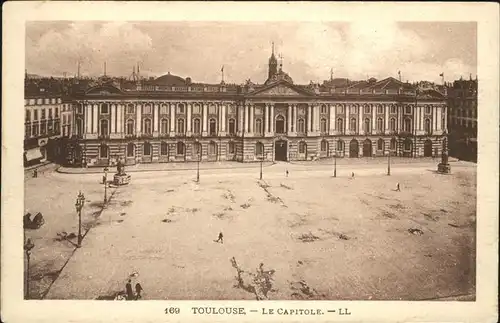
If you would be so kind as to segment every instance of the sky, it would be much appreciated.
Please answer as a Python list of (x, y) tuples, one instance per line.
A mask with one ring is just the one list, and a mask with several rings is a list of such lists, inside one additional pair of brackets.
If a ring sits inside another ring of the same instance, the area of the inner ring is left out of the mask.
[(255, 83), (263, 83), (267, 77), (267, 66), (271, 51), (271, 43), (275, 42), (275, 52), (283, 56), (283, 70), (288, 73), (297, 84), (307, 84), (311, 81), (320, 82), (329, 78), (332, 70), (334, 77), (345, 77), (355, 80), (364, 80), (372, 77), (380, 79), (392, 76), (397, 78), (400, 70), (402, 80), (411, 82), (423, 80), (441, 82), (439, 74), (443, 73), (446, 81), (476, 76), (477, 60), (477, 26), (474, 22), (330, 22), (121, 22), (96, 22), (46, 21), (26, 23), (26, 68), (29, 74), (48, 76), (76, 75), (79, 59), (82, 76), (103, 76), (105, 61), (108, 76), (130, 76), (134, 65), (139, 64), (143, 76), (156, 76), (168, 73), (190, 78), (195, 82), (219, 83), (221, 79), (221, 67), (224, 66), (224, 76), (226, 83), (242, 83), (249, 79)]

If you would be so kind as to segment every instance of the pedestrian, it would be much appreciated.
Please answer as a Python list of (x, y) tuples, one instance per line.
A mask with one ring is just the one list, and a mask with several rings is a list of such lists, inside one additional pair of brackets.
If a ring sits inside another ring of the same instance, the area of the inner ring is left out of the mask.
[(220, 241), (222, 244), (223, 242), (223, 234), (221, 231), (218, 236), (218, 239), (215, 241), (218, 242)]
[(353, 180), (354, 178), (354, 172), (352, 172), (351, 177)]
[(143, 290), (142, 285), (141, 287), (140, 283), (137, 283), (135, 286), (136, 296), (135, 300), (141, 299), (142, 298), (141, 293)]
[(398, 182), (397, 185), (396, 191), (400, 192), (401, 190), (400, 189), (400, 185)]
[(38, 174), (38, 170), (36, 169), (34, 169), (33, 173), (33, 177), (36, 178), (37, 178)]
[(133, 300), (134, 298), (133, 292), (131, 284), (131, 280), (129, 279), (126, 285), (126, 288), (127, 300)]
[(286, 177), (288, 177), (289, 173), (288, 169), (286, 169)]

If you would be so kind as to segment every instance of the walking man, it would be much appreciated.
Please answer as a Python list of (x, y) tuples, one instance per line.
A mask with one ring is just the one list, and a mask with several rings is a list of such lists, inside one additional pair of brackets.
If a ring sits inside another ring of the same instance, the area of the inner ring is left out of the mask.
[(398, 182), (397, 185), (396, 191), (400, 192), (401, 190), (400, 189), (400, 185)]
[(137, 283), (135, 286), (136, 295), (135, 300), (138, 300), (142, 298), (141, 293), (143, 290), (142, 285), (141, 287), (140, 283)]
[(288, 169), (286, 169), (286, 177), (288, 177), (289, 173)]
[(131, 284), (131, 280), (129, 279), (126, 285), (126, 288), (127, 300), (133, 300), (134, 298), (134, 297)]
[(351, 178), (354, 179), (354, 172), (352, 172)]
[(221, 242), (223, 245), (223, 235), (221, 231), (218, 236), (218, 240), (217, 238), (216, 242)]

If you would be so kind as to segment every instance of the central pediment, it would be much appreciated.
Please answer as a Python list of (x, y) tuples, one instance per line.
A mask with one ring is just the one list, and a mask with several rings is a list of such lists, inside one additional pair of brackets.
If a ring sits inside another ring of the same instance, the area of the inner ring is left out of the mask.
[(276, 84), (272, 84), (264, 88), (258, 90), (251, 94), (258, 97), (261, 96), (299, 96), (310, 95), (312, 94), (300, 89), (296, 88), (287, 83), (284, 82)]

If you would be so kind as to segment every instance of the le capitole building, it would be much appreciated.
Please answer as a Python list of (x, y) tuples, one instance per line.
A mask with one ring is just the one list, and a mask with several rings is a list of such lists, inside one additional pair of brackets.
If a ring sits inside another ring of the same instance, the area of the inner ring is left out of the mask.
[(75, 142), (73, 156), (89, 166), (114, 164), (119, 157), (125, 160), (126, 164), (189, 161), (217, 161), (230, 160), (249, 162), (261, 160), (276, 161), (310, 160), (329, 157), (380, 157), (390, 155), (413, 157), (440, 155), (446, 140), (446, 99), (444, 94), (432, 89), (420, 91), (414, 86), (391, 77), (378, 81), (374, 79), (353, 82), (346, 79), (331, 78), (322, 84), (296, 85), (278, 62), (273, 51), (268, 63), (268, 79), (262, 84), (255, 84), (250, 81), (243, 85), (194, 83), (190, 79), (168, 74), (155, 79), (130, 81), (117, 85), (106, 81), (83, 92), (73, 94)]

